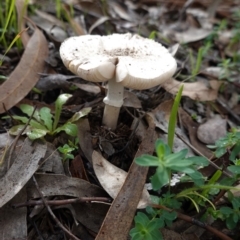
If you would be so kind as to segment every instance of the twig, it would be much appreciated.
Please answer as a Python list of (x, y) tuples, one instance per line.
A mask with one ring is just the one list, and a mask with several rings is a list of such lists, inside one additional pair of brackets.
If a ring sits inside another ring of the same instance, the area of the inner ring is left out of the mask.
[[(190, 223), (191, 223), (207, 230), (211, 232), (220, 238), (220, 239), (225, 240), (234, 240), (223, 233), (212, 227), (211, 226), (196, 219), (181, 213), (177, 212), (176, 213), (178, 218)], [(169, 212), (171, 212), (176, 211), (171, 209), (170, 209), (162, 205), (152, 204), (151, 203), (151, 207), (159, 209), (163, 209)]]
[(62, 224), (57, 218), (49, 206), (44, 198), (44, 197), (41, 191), (34, 175), (32, 176), (34, 177), (32, 177), (35, 184), (37, 190), (43, 202), (49, 213), (52, 217), (53, 219), (64, 232), (70, 237), (75, 240), (81, 240), (75, 236), (69, 231), (67, 231), (69, 230), (62, 225)]
[[(50, 206), (57, 206), (70, 204), (82, 202), (105, 202), (110, 203), (112, 200), (110, 198), (102, 197), (82, 197), (78, 198), (71, 199), (57, 200), (45, 200), (46, 203)], [(20, 203), (14, 204), (11, 206), (14, 208), (18, 208), (28, 206), (44, 205), (44, 202), (41, 200), (31, 200), (24, 203)]]

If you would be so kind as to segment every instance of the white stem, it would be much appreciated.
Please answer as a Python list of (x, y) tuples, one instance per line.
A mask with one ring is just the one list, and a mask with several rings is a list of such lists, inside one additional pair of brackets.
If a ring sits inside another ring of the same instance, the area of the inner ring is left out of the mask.
[(104, 110), (103, 119), (102, 123), (113, 130), (115, 130), (117, 126), (118, 117), (119, 115), (120, 109), (123, 104), (123, 100), (124, 88), (121, 83), (117, 83), (115, 79), (116, 78), (109, 80), (108, 84), (108, 88), (107, 95), (103, 100), (106, 105), (105, 106)]

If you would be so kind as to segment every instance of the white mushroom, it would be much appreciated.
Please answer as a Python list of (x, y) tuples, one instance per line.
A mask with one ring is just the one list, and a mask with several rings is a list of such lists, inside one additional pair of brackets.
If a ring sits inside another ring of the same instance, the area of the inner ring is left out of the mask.
[(103, 118), (103, 124), (114, 130), (116, 127), (120, 109), (123, 103), (123, 97), (124, 87), (140, 90), (147, 89), (158, 85), (170, 79), (176, 70), (176, 62), (167, 49), (160, 44), (152, 40), (143, 38), (138, 35), (128, 34), (115, 34), (107, 36), (89, 35), (69, 38), (62, 43), (60, 50), (60, 55), (65, 66), (75, 74), (86, 80), (94, 82), (103, 82), (108, 81), (108, 88), (107, 95), (104, 99), (105, 106)]

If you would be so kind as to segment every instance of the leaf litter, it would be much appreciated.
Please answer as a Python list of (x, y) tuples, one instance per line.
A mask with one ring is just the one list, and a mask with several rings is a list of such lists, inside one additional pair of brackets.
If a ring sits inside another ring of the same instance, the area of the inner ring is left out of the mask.
[[(24, 1), (16, 0), (16, 6), (18, 14), (19, 31), (28, 28), (21, 36), (25, 52), (17, 54), (18, 62), (13, 51), (8, 54), (0, 67), (0, 74), (7, 76), (7, 80), (1, 85), (0, 111), (3, 117), (7, 109), (10, 115), (20, 114), (15, 106), (25, 103), (40, 108), (45, 105), (54, 113), (54, 103), (60, 92), (66, 92), (74, 95), (63, 108), (60, 123), (63, 124), (77, 112), (86, 107), (92, 107), (91, 113), (77, 121), (78, 130), (79, 148), (74, 150), (74, 159), (63, 162), (57, 148), (75, 140), (64, 133), (59, 133), (55, 136), (47, 136), (44, 142), (33, 142), (18, 135), (19, 140), (11, 152), (8, 145), (3, 145), (1, 153), (0, 219), (1, 227), (0, 234), (7, 239), (21, 238), (36, 239), (39, 231), (49, 238), (54, 237), (61, 239), (64, 235), (60, 227), (43, 210), (44, 206), (31, 206), (27, 204), (32, 199), (42, 201), (31, 178), (34, 175), (46, 200), (71, 200), (84, 197), (91, 197), (91, 201), (56, 206), (52, 207), (62, 222), (67, 224), (74, 235), (82, 239), (127, 239), (132, 223), (145, 183), (150, 181), (146, 168), (142, 168), (133, 163), (133, 159), (140, 153), (152, 153), (156, 138), (166, 139), (168, 122), (173, 97), (177, 92), (180, 85), (184, 85), (182, 105), (179, 109), (179, 122), (176, 132), (174, 152), (188, 147), (190, 155), (202, 154), (211, 160), (213, 153), (206, 145), (224, 135), (230, 126), (237, 126), (239, 101), (232, 97), (239, 95), (238, 70), (229, 63), (220, 62), (221, 58), (234, 58), (234, 53), (239, 53), (239, 43), (234, 41), (234, 31), (235, 17), (230, 13), (238, 6), (237, 1), (224, 2), (220, 1), (162, 1), (134, 1), (66, 1), (60, 5), (65, 13), (66, 22), (57, 18), (56, 6), (46, 1), (32, 1), (28, 4), (38, 4), (38, 10), (30, 16), (36, 27), (23, 17)], [(91, 84), (70, 74), (63, 66), (58, 55), (58, 48), (64, 39), (75, 34), (81, 35), (88, 33), (105, 35), (111, 32), (123, 33), (128, 32), (138, 33), (146, 37), (152, 36), (170, 49), (174, 46), (172, 54), (176, 57), (178, 64), (177, 74), (167, 83), (145, 91), (125, 90), (124, 106), (121, 110), (118, 127), (115, 132), (100, 125), (103, 108), (102, 100), (107, 86), (96, 84)], [(196, 238), (196, 229), (186, 235), (187, 228), (184, 224), (180, 231), (175, 225), (170, 229), (163, 229), (164, 239), (180, 238), (179, 232), (185, 232), (186, 239), (209, 239), (205, 231), (201, 231)], [(1, 119), (2, 133), (16, 123), (9, 119)], [(200, 170), (207, 178), (216, 171), (211, 165)], [(228, 30), (221, 25), (223, 17), (229, 19)], [(112, 203), (95, 200), (99, 197), (110, 198), (114, 199)], [(200, 49), (211, 38), (213, 47)], [(201, 64), (197, 63), (199, 56), (207, 51), (202, 60)], [(103, 167), (115, 169), (113, 174), (108, 171), (103, 171)], [(213, 159), (214, 163), (221, 167), (220, 159)], [(24, 207), (12, 209), (19, 204)], [(31, 89), (35, 86), (40, 93)], [(0, 46), (0, 54), (5, 53)], [(37, 230), (31, 225), (33, 220)], [(115, 181), (120, 183), (115, 187)], [(75, 10), (73, 15), (71, 7)], [(25, 17), (30, 14), (25, 12)], [(193, 69), (198, 64), (199, 68)], [(218, 123), (218, 131), (215, 131)]]

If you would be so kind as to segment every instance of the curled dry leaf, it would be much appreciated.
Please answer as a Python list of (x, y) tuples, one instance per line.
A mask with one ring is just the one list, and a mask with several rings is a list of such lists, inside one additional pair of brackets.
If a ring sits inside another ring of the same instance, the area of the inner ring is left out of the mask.
[[(107, 193), (113, 198), (115, 198), (118, 194), (121, 188), (124, 183), (128, 173), (110, 163), (106, 159), (102, 157), (102, 155), (95, 151), (93, 151), (92, 160), (94, 170), (97, 177), (100, 183)], [(149, 203), (150, 196), (149, 195), (148, 190), (144, 189), (140, 200), (138, 206), (138, 208), (145, 208)]]
[(1, 85), (0, 92), (0, 113), (5, 112), (4, 105), (7, 111), (8, 110), (25, 97), (31, 90), (35, 85), (39, 79), (39, 74), (43, 71), (45, 63), (44, 61), (48, 54), (48, 44), (43, 34), (40, 30), (36, 28), (33, 34), (28, 43), (24, 53), (21, 58), (21, 60), (15, 69), (11, 74), (7, 80)]
[(222, 83), (221, 81), (213, 80), (211, 80), (206, 84), (202, 82), (196, 82), (190, 83), (180, 82), (172, 78), (171, 80), (165, 82), (162, 87), (167, 91), (174, 95), (177, 93), (181, 85), (184, 85), (182, 96), (187, 96), (194, 100), (203, 101), (212, 101), (216, 99), (218, 94), (218, 90)]

